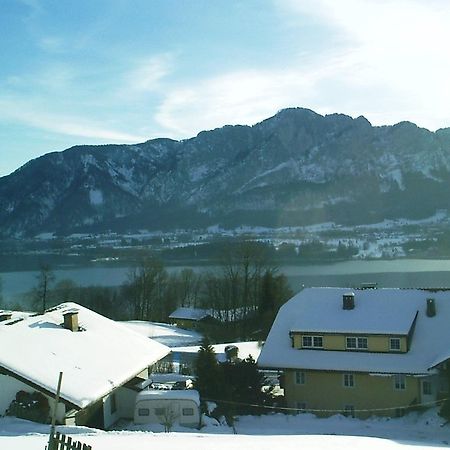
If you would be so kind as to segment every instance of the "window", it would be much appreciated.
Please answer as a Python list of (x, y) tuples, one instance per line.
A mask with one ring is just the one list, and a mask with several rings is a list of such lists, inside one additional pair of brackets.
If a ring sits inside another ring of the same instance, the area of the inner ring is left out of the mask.
[(401, 349), (401, 343), (400, 338), (390, 338), (390, 350), (393, 351), (400, 351)]
[(355, 414), (354, 405), (345, 405), (344, 408), (344, 415), (348, 417), (355, 417)]
[(405, 376), (402, 374), (396, 374), (394, 377), (394, 386), (395, 390), (405, 390), (406, 388)]
[(302, 385), (305, 384), (305, 372), (301, 371), (296, 371), (295, 374), (295, 380), (296, 384)]
[(425, 395), (432, 395), (432, 385), (430, 381), (423, 381), (422, 384), (422, 394)]
[(346, 337), (346, 347), (347, 349), (356, 350), (363, 350), (368, 348), (368, 341), (367, 337)]
[(138, 411), (138, 415), (141, 416), (149, 416), (150, 414), (150, 410), (147, 408), (139, 408)]
[(116, 396), (114, 392), (110, 397), (110, 413), (113, 414), (117, 411), (117, 409)]
[(343, 376), (343, 383), (344, 387), (354, 387), (355, 385), (354, 374), (350, 373), (344, 373)]
[(323, 348), (323, 337), (321, 336), (303, 336), (302, 339), (302, 347), (307, 348)]
[(194, 414), (194, 409), (192, 408), (182, 408), (182, 415), (185, 416), (193, 416)]
[(165, 412), (165, 408), (161, 408), (161, 407), (159, 408), (155, 408), (154, 411), (155, 415), (158, 416), (164, 416)]
[(313, 339), (313, 347), (323, 347), (323, 338), (319, 336), (314, 336)]

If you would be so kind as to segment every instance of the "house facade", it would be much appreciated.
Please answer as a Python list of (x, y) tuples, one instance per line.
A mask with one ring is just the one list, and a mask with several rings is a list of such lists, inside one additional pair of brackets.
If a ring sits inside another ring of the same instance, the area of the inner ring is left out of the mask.
[(363, 289), (352, 291), (339, 288), (310, 288), (302, 291), (280, 309), (258, 360), (259, 367), (282, 370), (282, 378), (287, 406), (297, 411), (310, 411), (320, 416), (327, 416), (338, 413), (364, 418), (374, 415), (399, 416), (411, 408), (431, 406), (448, 395), (448, 379), (443, 370), (450, 355), (450, 291), (411, 289)]
[[(55, 409), (58, 423), (94, 426), (98, 428), (107, 428), (121, 418), (133, 418), (136, 395), (142, 388), (142, 382), (148, 378), (149, 367), (169, 353), (169, 348), (135, 332), (120, 324), (75, 303), (63, 303), (40, 314), (0, 313), (0, 415), (5, 414), (18, 392), (42, 394), (48, 402), (50, 416)], [(59, 372), (63, 373), (59, 403), (55, 401)]]

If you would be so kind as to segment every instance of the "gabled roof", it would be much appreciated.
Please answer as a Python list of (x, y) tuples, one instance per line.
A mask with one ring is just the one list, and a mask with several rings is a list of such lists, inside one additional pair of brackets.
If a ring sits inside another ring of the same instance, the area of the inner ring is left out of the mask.
[[(342, 310), (342, 297), (349, 289), (335, 288), (307, 288), (296, 295), (280, 309), (258, 360), (260, 367), (321, 370), (358, 371), (378, 373), (399, 373), (426, 374), (438, 363), (446, 359), (450, 353), (450, 291), (432, 291), (417, 289), (377, 289), (355, 290), (355, 308), (351, 310)], [(409, 351), (405, 353), (377, 353), (299, 349), (292, 348), (289, 332), (301, 331), (319, 333), (355, 333), (365, 335), (375, 334), (398, 335), (406, 335), (417, 315)], [(426, 316), (426, 298), (435, 298), (437, 316), (431, 317)]]
[[(389, 289), (377, 290), (362, 290), (353, 292), (356, 308), (349, 310), (344, 310), (342, 306), (342, 296), (349, 294), (348, 289), (341, 289), (338, 294), (330, 289), (320, 290), (311, 290), (312, 299), (304, 299), (301, 304), (302, 312), (296, 319), (290, 331), (339, 333), (374, 334), (407, 335), (412, 325), (418, 309), (413, 304), (405, 306), (404, 301), (398, 301), (398, 290)], [(304, 295), (310, 295), (306, 291)]]
[(209, 316), (213, 316), (211, 310), (205, 309), (194, 308), (186, 307), (180, 307), (173, 312), (169, 317), (171, 319), (177, 319), (188, 320), (199, 321)]
[[(18, 322), (13, 315), (12, 320), (0, 322), (0, 366), (12, 375), (38, 386), (49, 393), (55, 393), (59, 372), (63, 372), (61, 399), (82, 408), (97, 400), (123, 384), (169, 353), (169, 348), (135, 332), (118, 323), (75, 303), (64, 303), (40, 315), (22, 317)], [(63, 314), (72, 310), (77, 310), (82, 331), (73, 332), (62, 327)]]

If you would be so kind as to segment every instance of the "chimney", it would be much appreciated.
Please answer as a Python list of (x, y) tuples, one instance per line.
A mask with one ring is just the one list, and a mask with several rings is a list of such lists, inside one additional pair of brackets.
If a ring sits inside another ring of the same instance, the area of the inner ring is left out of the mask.
[(355, 295), (353, 292), (350, 292), (343, 295), (343, 309), (346, 310), (350, 310), (354, 309), (355, 305), (354, 299)]
[(434, 317), (436, 314), (436, 308), (435, 299), (433, 298), (428, 298), (426, 301), (426, 315), (429, 317)]
[(226, 358), (228, 362), (233, 362), (237, 360), (239, 350), (237, 346), (233, 345), (227, 345), (224, 350), (225, 352)]
[(0, 322), (6, 321), (11, 319), (12, 317), (12, 313), (10, 312), (9, 312), (4, 311), (0, 312)]
[(75, 332), (79, 331), (78, 316), (78, 311), (76, 310), (70, 310), (72, 311), (68, 311), (63, 314), (64, 320), (64, 328), (69, 330), (73, 332)]

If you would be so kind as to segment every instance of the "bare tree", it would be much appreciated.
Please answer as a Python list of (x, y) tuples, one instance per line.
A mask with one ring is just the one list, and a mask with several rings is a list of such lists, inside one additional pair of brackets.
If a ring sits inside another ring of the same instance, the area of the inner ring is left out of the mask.
[(37, 286), (35, 290), (35, 301), (37, 305), (41, 307), (41, 312), (45, 312), (47, 305), (50, 287), (55, 280), (55, 276), (51, 268), (48, 264), (42, 264), (40, 267), (40, 271), (37, 277), (38, 282)]
[(1, 277), (0, 279), (0, 308), (2, 307), (3, 303), (3, 283)]
[(130, 296), (133, 308), (134, 318), (142, 320), (161, 320), (163, 313), (164, 294), (167, 284), (168, 275), (161, 261), (154, 258), (145, 258), (140, 265), (131, 271), (128, 276), (129, 280), (127, 286), (128, 295)]
[(175, 422), (179, 417), (179, 414), (176, 413), (174, 405), (171, 402), (170, 404), (163, 408), (162, 407), (163, 411), (162, 414), (158, 415), (158, 419), (159, 418), (161, 422), (160, 422), (164, 427), (164, 431), (167, 433), (171, 431)]

